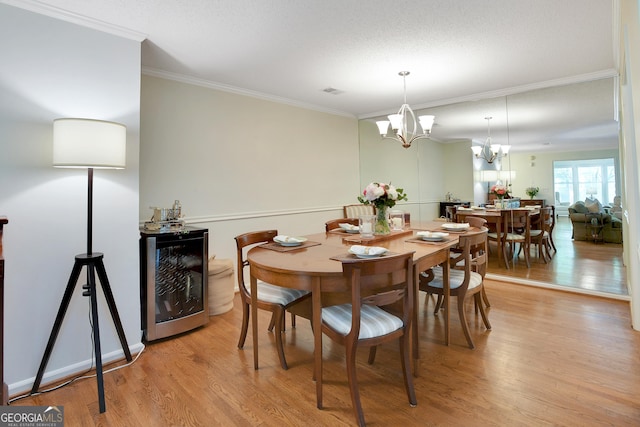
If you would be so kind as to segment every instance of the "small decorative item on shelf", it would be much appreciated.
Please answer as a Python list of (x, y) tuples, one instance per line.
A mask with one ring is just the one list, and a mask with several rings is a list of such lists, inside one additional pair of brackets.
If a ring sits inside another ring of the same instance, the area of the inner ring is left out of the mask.
[(364, 188), (363, 195), (357, 197), (359, 202), (366, 205), (374, 205), (376, 209), (376, 222), (374, 231), (376, 235), (390, 234), (391, 230), (389, 222), (388, 209), (394, 207), (397, 201), (407, 200), (407, 197), (402, 188), (396, 188), (390, 184), (376, 182), (372, 182)]
[(525, 191), (526, 191), (526, 193), (532, 200), (539, 192), (539, 187), (535, 187), (531, 186), (533, 187), (527, 187)]

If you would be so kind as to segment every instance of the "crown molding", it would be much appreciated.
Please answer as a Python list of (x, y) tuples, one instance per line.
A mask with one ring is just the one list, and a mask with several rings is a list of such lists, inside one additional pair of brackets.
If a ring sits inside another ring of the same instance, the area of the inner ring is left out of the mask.
[(146, 35), (132, 30), (87, 17), (45, 4), (35, 0), (1, 0), (0, 3), (5, 4), (64, 21), (76, 24), (82, 26), (135, 41), (140, 42), (144, 41), (147, 37)]
[[(614, 68), (595, 72), (545, 81), (492, 91), (468, 95), (455, 98), (437, 100), (427, 103), (412, 105), (412, 110), (417, 111), (423, 109), (459, 103), (463, 102), (476, 101), (518, 94), (535, 90), (591, 81), (607, 78), (616, 77), (620, 74)], [(396, 110), (391, 110), (375, 112), (359, 116), (358, 119), (370, 119), (388, 115), (397, 112)]]
[(330, 109), (281, 97), (224, 84), (182, 74), (157, 69), (148, 67), (142, 67), (142, 74), (154, 77), (157, 77), (212, 89), (241, 95), (306, 109), (330, 114), (352, 118), (357, 118), (353, 114), (342, 111)]

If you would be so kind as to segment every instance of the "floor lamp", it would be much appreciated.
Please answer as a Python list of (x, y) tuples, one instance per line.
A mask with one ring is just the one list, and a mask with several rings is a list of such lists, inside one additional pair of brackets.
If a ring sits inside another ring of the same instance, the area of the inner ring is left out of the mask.
[(93, 169), (121, 169), (125, 168), (126, 148), (126, 126), (117, 123), (86, 119), (65, 118), (55, 120), (53, 128), (53, 166), (65, 168), (88, 168), (87, 253), (76, 255), (74, 265), (41, 362), (31, 393), (37, 393), (47, 364), (82, 269), (86, 267), (87, 283), (83, 285), (83, 296), (90, 297), (93, 336), (96, 364), (96, 372), (100, 413), (105, 412), (105, 403), (96, 292), (96, 273), (99, 280), (127, 361), (132, 359), (103, 263), (103, 254), (92, 250), (92, 209), (93, 187)]

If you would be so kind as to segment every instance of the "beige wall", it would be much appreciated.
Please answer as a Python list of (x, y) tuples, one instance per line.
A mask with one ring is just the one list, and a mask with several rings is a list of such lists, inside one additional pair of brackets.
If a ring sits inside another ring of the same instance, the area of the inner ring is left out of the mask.
[[(443, 200), (447, 191), (452, 191), (456, 188), (464, 188), (459, 183), (464, 182), (468, 167), (452, 168), (447, 162), (452, 160), (447, 155), (447, 150), (444, 145), (428, 139), (417, 140), (408, 148), (403, 148), (399, 142), (381, 138), (375, 123), (370, 120), (361, 120), (359, 125), (360, 133), (360, 154), (361, 172), (360, 183), (362, 188), (372, 181), (390, 182), (396, 186), (404, 189), (409, 201), (400, 204), (395, 207), (411, 214), (411, 220), (427, 221), (437, 217), (439, 210), (439, 202)], [(469, 170), (468, 177), (472, 176)]]
[(203, 86), (143, 75), (141, 97), (140, 221), (148, 220), (152, 213), (150, 206), (170, 207), (175, 199), (180, 199), (187, 224), (209, 228), (210, 252), (220, 257), (235, 259), (234, 235), (253, 230), (276, 227), (282, 234), (305, 234), (322, 231), (326, 220), (341, 217), (343, 205), (357, 202), (359, 191), (358, 134), (357, 119), (350, 117), (339, 116), (222, 91)]
[[(509, 155), (506, 164), (508, 168), (518, 172), (512, 186), (514, 196), (524, 198), (529, 198), (526, 194), (525, 189), (530, 186), (536, 186), (540, 188), (540, 192), (535, 198), (545, 199), (549, 204), (553, 204), (555, 200), (555, 196), (553, 182), (553, 162), (564, 160), (582, 160), (589, 159), (610, 158), (614, 158), (614, 163), (619, 164), (619, 150), (597, 150), (593, 151), (558, 152), (544, 153), (514, 153)], [(613, 200), (602, 201), (604, 204)], [(534, 159), (530, 159), (533, 155)]]

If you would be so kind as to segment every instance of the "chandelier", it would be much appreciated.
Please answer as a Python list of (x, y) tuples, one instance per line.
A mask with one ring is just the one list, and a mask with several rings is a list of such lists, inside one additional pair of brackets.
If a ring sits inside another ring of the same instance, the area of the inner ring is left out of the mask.
[(476, 158), (481, 159), (481, 158), (487, 161), (487, 163), (492, 164), (496, 160), (508, 155), (511, 146), (507, 144), (502, 145), (500, 144), (495, 144), (492, 142), (490, 130), (490, 121), (493, 117), (485, 117), (485, 120), (487, 120), (488, 132), (488, 136), (483, 145), (482, 146), (472, 145), (471, 148)]
[[(391, 139), (400, 142), (404, 148), (409, 148), (414, 140), (424, 138), (429, 138), (434, 121), (435, 116), (431, 115), (427, 115), (419, 116), (418, 120), (422, 129), (422, 133), (418, 133), (418, 126), (415, 115), (406, 101), (406, 76), (411, 73), (408, 71), (402, 71), (397, 74), (403, 77), (404, 89), (404, 101), (397, 114), (388, 115), (389, 120), (379, 121), (376, 122), (381, 136), (386, 139)], [(389, 127), (390, 123), (393, 134), (389, 134)]]

